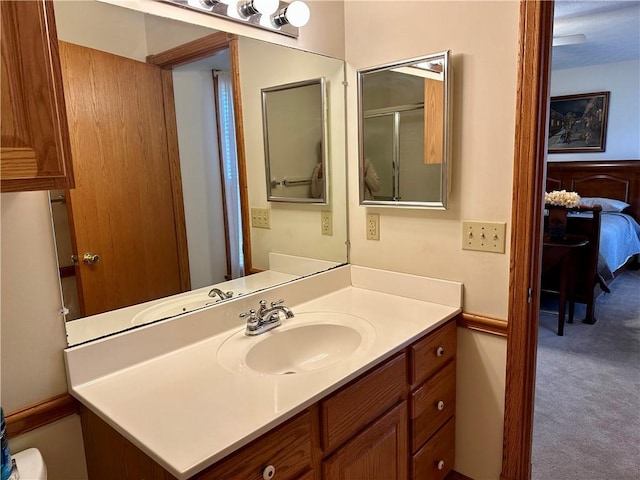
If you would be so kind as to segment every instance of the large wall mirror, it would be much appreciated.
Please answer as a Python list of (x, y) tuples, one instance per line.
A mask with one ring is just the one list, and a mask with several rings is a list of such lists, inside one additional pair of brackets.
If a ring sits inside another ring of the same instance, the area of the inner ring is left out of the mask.
[(262, 89), (263, 115), (263, 134), (265, 142), (267, 193), (269, 201), (291, 202), (326, 203), (326, 180), (329, 174), (326, 164), (325, 78), (319, 78), (283, 85), (279, 85)]
[[(252, 39), (234, 36), (100, 2), (55, 2), (56, 19), (77, 189), (50, 192), (66, 317), (68, 345), (74, 345), (198, 309), (347, 263), (344, 61)], [(327, 132), (319, 147), (316, 140), (305, 147), (316, 163), (321, 157), (331, 175), (322, 200), (305, 203), (268, 202), (267, 193), (262, 108), (262, 89), (323, 78)], [(187, 61), (176, 61), (173, 54), (207, 38), (221, 39), (210, 55)], [(322, 235), (321, 213), (331, 209), (334, 235)]]
[(449, 55), (448, 51), (399, 62), (358, 70), (359, 132), (360, 162), (360, 205), (368, 205), (416, 207), (446, 209), (450, 177), (450, 111), (451, 99)]

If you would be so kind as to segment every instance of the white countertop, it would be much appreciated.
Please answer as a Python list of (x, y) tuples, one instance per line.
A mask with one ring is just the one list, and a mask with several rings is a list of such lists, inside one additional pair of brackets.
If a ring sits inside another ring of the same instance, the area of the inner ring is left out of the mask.
[[(217, 363), (217, 352), (223, 341), (245, 327), (239, 322), (219, 321), (224, 329), (195, 342), (145, 358), (141, 357), (127, 365), (114, 363), (113, 367), (96, 366), (90, 373), (78, 372), (93, 354), (98, 360), (108, 345), (95, 345), (95, 354), (89, 344), (65, 351), (72, 394), (104, 420), (180, 480), (189, 478), (304, 409), (456, 315), (460, 310), (462, 285), (445, 281), (449, 305), (370, 290), (376, 270), (362, 269), (349, 277), (351, 286), (335, 278), (344, 279), (344, 272), (327, 272), (323, 281), (342, 287), (313, 299), (289, 305), (297, 315), (305, 312), (326, 311), (346, 313), (366, 319), (376, 330), (375, 340), (368, 350), (319, 371), (294, 375), (233, 374)], [(217, 307), (168, 321), (177, 322), (190, 316), (209, 325), (216, 322)], [(320, 279), (307, 283), (302, 279), (280, 289), (291, 289), (291, 296), (301, 298), (294, 290), (317, 286)], [(425, 282), (423, 278), (382, 271), (381, 275), (401, 276), (404, 282)], [(425, 279), (434, 287), (427, 290), (441, 293), (437, 285), (444, 281)], [(176, 322), (166, 328), (178, 328)], [(282, 322), (296, 322), (296, 317)], [(393, 288), (400, 288), (396, 280)]]

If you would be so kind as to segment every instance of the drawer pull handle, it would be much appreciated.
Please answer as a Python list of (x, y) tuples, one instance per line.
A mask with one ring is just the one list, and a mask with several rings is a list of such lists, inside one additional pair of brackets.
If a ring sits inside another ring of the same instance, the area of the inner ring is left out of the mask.
[(437, 408), (440, 412), (441, 411), (444, 409), (445, 405), (446, 404), (442, 401), (439, 401), (437, 404)]
[(265, 467), (264, 467), (262, 471), (262, 476), (264, 480), (272, 480), (275, 475), (275, 468), (273, 465), (269, 465)]
[(437, 357), (442, 357), (444, 355), (445, 351), (443, 347), (438, 347), (436, 353)]
[(443, 470), (445, 466), (445, 462), (442, 460), (440, 460), (437, 464), (438, 471), (439, 470)]

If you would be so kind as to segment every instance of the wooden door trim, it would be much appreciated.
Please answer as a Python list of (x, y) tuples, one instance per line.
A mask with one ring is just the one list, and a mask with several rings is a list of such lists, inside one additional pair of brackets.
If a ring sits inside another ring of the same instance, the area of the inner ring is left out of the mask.
[(537, 342), (537, 326), (540, 279), (540, 248), (542, 229), (543, 192), (549, 93), (549, 76), (554, 5), (552, 1), (522, 0), (520, 6), (520, 36), (515, 134), (511, 246), (509, 294), (503, 454), (501, 480), (522, 480), (531, 478), (531, 457)]
[(165, 123), (167, 140), (167, 149), (169, 164), (175, 223), (175, 230), (177, 245), (178, 264), (180, 280), (180, 287), (183, 292), (191, 290), (186, 223), (181, 175), (176, 114), (172, 71), (163, 69), (161, 75)]
[(156, 54), (147, 56), (146, 62), (158, 66), (164, 69), (170, 69), (204, 58), (211, 56), (220, 51), (227, 49), (231, 41), (238, 38), (236, 35), (223, 32), (217, 32)]
[[(243, 244), (243, 251), (245, 274), (253, 273), (251, 253), (251, 246), (250, 217), (248, 195), (246, 159), (241, 93), (240, 66), (238, 48), (238, 39), (236, 35), (223, 32), (218, 32), (154, 55), (147, 56), (147, 62), (158, 66), (170, 72), (175, 67), (207, 57), (225, 49), (229, 49), (233, 98), (237, 158)], [(171, 84), (171, 106), (174, 110), (172, 118), (175, 126), (175, 106), (173, 100), (173, 88)], [(172, 181), (180, 183), (180, 192), (182, 192), (181, 181), (179, 170), (179, 157), (177, 157), (178, 176)], [(177, 150), (177, 133), (174, 146)], [(184, 212), (182, 207), (182, 216), (184, 219)], [(163, 75), (163, 86), (165, 81)]]
[(241, 218), (243, 242), (243, 251), (245, 275), (253, 272), (251, 250), (250, 213), (249, 209), (246, 156), (241, 93), (240, 68), (238, 39), (235, 35), (229, 42), (230, 57), (233, 97), (235, 131), (237, 148), (238, 174), (241, 214)]

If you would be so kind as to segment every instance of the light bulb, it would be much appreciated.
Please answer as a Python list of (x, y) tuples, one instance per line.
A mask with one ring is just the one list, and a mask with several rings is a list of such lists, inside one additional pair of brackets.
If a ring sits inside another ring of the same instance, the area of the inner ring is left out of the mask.
[(279, 5), (279, 0), (248, 0), (243, 3), (239, 5), (238, 10), (243, 17), (246, 18), (256, 14), (260, 14), (267, 17), (274, 13), (277, 9)]
[(301, 27), (307, 24), (310, 18), (310, 9), (304, 2), (299, 0), (295, 0), (286, 8), (285, 17), (290, 24), (295, 27)]
[(188, 0), (187, 3), (189, 6), (200, 9), (204, 9), (206, 10), (211, 9), (211, 8), (216, 2), (209, 0)]
[(254, 0), (254, 6), (257, 11), (263, 15), (268, 16), (276, 12), (278, 8), (279, 4), (279, 0)]

